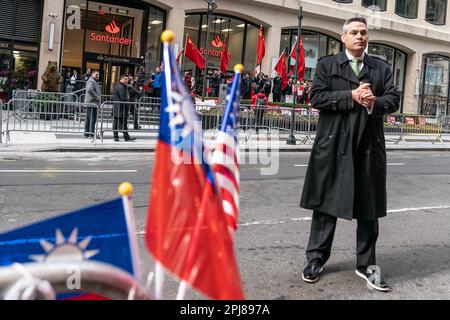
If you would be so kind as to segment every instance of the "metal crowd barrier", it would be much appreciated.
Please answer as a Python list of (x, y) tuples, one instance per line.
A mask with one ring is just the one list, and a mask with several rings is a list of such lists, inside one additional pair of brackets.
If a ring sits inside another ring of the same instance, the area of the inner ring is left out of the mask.
[[(122, 270), (109, 264), (98, 262), (87, 261), (79, 263), (40, 263), (18, 264), (11, 266), (0, 268), (0, 300), (52, 300), (56, 298), (56, 294), (75, 294), (86, 293), (99, 295), (103, 297), (118, 300), (153, 300), (151, 294), (134, 278), (129, 274)], [(71, 272), (80, 276), (78, 285), (70, 282)]]
[(106, 101), (101, 104), (100, 126), (99, 133), (102, 143), (103, 141), (105, 132), (112, 132), (114, 136), (118, 135), (120, 132), (124, 133), (125, 138), (131, 132), (156, 132), (159, 127), (160, 103), (134, 102)]
[(10, 141), (10, 132), (36, 132), (59, 133), (86, 134), (94, 137), (97, 130), (85, 132), (85, 124), (81, 124), (81, 118), (86, 116), (86, 112), (90, 112), (90, 117), (95, 117), (98, 109), (98, 105), (75, 102), (69, 102), (45, 100), (32, 100), (32, 108), (27, 111), (27, 115), (30, 119), (25, 121), (12, 115), (17, 111), (13, 108), (15, 104), (21, 104), (25, 102), (30, 102), (30, 100), (18, 99), (12, 99), (7, 103), (6, 118), (5, 139), (7, 143)]
[(78, 103), (78, 96), (75, 94), (68, 93), (70, 94), (64, 93), (42, 92), (38, 90), (14, 90), (13, 93), (12, 98), (15, 102), (14, 104), (10, 104), (8, 109), (12, 107), (14, 112), (9, 115), (11, 117), (15, 117), (19, 121), (26, 121), (26, 119), (31, 117), (31, 115), (35, 112), (36, 106), (36, 101), (62, 102), (65, 103)]
[(411, 137), (418, 136), (427, 137), (429, 142), (432, 138), (432, 143), (443, 142), (441, 135), (442, 135), (442, 121), (441, 117), (434, 116), (418, 115), (393, 114), (385, 116), (384, 125), (384, 129), (385, 135), (390, 136), (399, 135), (394, 141), (395, 145), (401, 142), (406, 142), (406, 136)]

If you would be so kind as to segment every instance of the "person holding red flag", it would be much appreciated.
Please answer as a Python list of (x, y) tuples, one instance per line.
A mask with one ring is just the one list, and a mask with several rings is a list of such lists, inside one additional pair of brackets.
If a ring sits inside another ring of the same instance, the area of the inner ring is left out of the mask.
[(227, 47), (227, 40), (225, 35), (225, 38), (223, 42), (223, 45), (221, 54), (220, 69), (223, 74), (226, 74), (227, 72), (229, 61), (229, 55)]
[(257, 66), (261, 64), (263, 59), (265, 55), (265, 43), (263, 29), (261, 24), (258, 36), (257, 51)]
[(200, 69), (204, 69), (205, 67), (205, 59), (198, 48), (195, 45), (190, 38), (189, 34), (187, 34), (186, 38), (186, 42), (184, 50), (184, 56), (188, 58)]
[(281, 77), (282, 79), (282, 90), (286, 88), (288, 81), (287, 71), (286, 66), (286, 52), (285, 49), (279, 58), (277, 63), (274, 69)]

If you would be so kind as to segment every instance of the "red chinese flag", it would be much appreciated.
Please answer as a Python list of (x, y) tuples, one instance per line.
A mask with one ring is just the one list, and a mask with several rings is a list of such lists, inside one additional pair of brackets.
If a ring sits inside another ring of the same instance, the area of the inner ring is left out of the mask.
[(205, 67), (205, 59), (199, 50), (192, 41), (189, 36), (190, 35), (187, 35), (184, 53), (185, 57), (189, 58), (199, 69), (204, 69)]
[(223, 45), (221, 54), (221, 58), (220, 65), (221, 72), (225, 74), (227, 72), (229, 61), (229, 54), (227, 49), (226, 40), (226, 36), (223, 43)]
[[(300, 50), (299, 54), (300, 58), (298, 62), (298, 80), (300, 80), (300, 81), (304, 79), (306, 66), (305, 65), (305, 54), (302, 37), (300, 37)], [(297, 57), (297, 53), (298, 43), (297, 40), (290, 54), (291, 59), (296, 59)]]
[(257, 65), (260, 65), (265, 55), (265, 43), (262, 25), (261, 24), (258, 36), (257, 51)]
[(286, 58), (285, 51), (283, 51), (283, 52), (278, 60), (278, 61), (274, 69), (281, 77), (282, 79), (282, 89), (286, 88), (288, 81), (287, 71), (286, 66)]

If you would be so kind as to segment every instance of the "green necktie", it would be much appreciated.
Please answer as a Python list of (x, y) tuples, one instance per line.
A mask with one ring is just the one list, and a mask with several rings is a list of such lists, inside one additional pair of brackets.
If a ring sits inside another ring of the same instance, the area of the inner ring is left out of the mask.
[(360, 65), (361, 61), (357, 59), (353, 59), (352, 61), (351, 59), (351, 66), (353, 70), (357, 77), (358, 75), (359, 77), (360, 69)]

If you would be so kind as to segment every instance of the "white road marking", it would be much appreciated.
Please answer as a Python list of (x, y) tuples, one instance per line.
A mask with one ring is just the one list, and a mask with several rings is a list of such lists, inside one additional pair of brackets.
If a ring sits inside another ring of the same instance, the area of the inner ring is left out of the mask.
[[(283, 218), (279, 220), (271, 220), (259, 221), (244, 223), (237, 226), (239, 227), (243, 227), (261, 225), (273, 225), (284, 224), (288, 222), (295, 222), (310, 221), (313, 219), (310, 217), (301, 217), (299, 218)], [(386, 211), (389, 213), (400, 213), (404, 212), (417, 211), (443, 209), (450, 209), (450, 205), (445, 206), (425, 207), (411, 208), (393, 209)], [(135, 234), (139, 235), (145, 235), (147, 231), (143, 230), (145, 231), (140, 231)]]
[(389, 210), (386, 212), (391, 213), (397, 213), (413, 211), (433, 210), (438, 209), (450, 209), (450, 206), (436, 206), (434, 207), (426, 207), (410, 208), (406, 208)]
[[(405, 163), (388, 163), (387, 166), (401, 166), (405, 165)], [(308, 167), (308, 165), (306, 164), (295, 164), (294, 167)]]
[(139, 171), (137, 170), (65, 170), (47, 169), (43, 169), (37, 170), (32, 169), (28, 170), (0, 170), (0, 173), (135, 173)]

